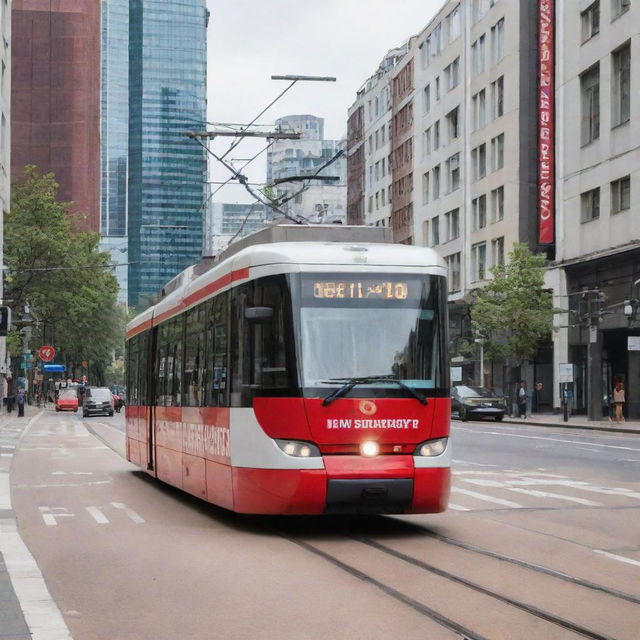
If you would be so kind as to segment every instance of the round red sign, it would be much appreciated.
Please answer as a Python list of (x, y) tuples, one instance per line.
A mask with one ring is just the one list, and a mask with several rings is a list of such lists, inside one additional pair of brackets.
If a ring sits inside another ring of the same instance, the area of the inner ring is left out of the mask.
[(38, 354), (40, 359), (45, 362), (49, 362), (52, 361), (55, 355), (55, 349), (51, 346), (45, 345), (40, 348)]

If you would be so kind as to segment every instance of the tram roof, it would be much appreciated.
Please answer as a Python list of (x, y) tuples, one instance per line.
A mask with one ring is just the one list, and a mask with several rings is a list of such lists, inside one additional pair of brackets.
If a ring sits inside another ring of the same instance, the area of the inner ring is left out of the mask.
[(377, 270), (381, 267), (419, 269), (433, 268), (444, 275), (446, 268), (445, 262), (434, 250), (422, 247), (389, 243), (390, 233), (387, 228), (319, 225), (280, 225), (258, 231), (220, 254), (215, 260), (207, 259), (197, 265), (189, 267), (175, 277), (163, 288), (162, 297), (157, 303), (132, 320), (127, 327), (127, 336), (151, 325), (152, 320), (154, 325), (237, 281), (250, 279), (250, 269), (257, 267), (274, 268), (274, 272), (316, 270), (323, 265), (338, 267), (344, 270)]

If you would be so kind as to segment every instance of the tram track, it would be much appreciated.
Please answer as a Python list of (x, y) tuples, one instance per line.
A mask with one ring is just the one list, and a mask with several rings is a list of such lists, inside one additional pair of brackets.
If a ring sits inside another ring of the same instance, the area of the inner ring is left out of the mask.
[[(501, 604), (515, 609), (555, 627), (592, 640), (615, 640), (618, 636), (609, 635), (605, 632), (592, 629), (553, 612), (511, 596), (466, 577), (462, 574), (447, 570), (395, 549), (366, 535), (347, 532), (340, 532), (342, 541), (346, 538), (419, 570), (426, 575), (434, 576), (470, 590)], [(459, 620), (419, 601), (395, 586), (377, 578), (369, 571), (341, 558), (335, 553), (309, 541), (305, 535), (297, 535), (278, 527), (268, 527), (276, 534), (307, 551), (321, 558), (362, 581), (374, 586), (387, 595), (408, 606), (464, 639), (472, 640), (490, 637)], [(589, 589), (606, 596), (639, 605), (640, 599), (630, 594), (606, 587), (545, 567), (485, 549), (432, 532), (418, 525), (406, 524), (409, 530), (417, 531), (446, 544), (496, 560), (510, 563), (522, 569), (535, 572), (551, 578), (562, 580), (575, 586)]]

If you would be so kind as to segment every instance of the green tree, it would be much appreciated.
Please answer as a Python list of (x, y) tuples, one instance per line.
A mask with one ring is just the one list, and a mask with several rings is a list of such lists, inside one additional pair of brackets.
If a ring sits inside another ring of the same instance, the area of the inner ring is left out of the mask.
[[(17, 329), (21, 328), (18, 313), (27, 302), (36, 321), (31, 342), (43, 340), (46, 328), (53, 334), (57, 352), (56, 361), (67, 364), (72, 375), (81, 375), (80, 362), (87, 361), (95, 382), (103, 382), (105, 368), (122, 352), (125, 318), (117, 303), (118, 282), (109, 267), (109, 253), (98, 251), (99, 237), (98, 233), (77, 231), (70, 204), (56, 201), (58, 186), (52, 174), (40, 174), (34, 166), (27, 166), (23, 180), (13, 185), (11, 207), (4, 219), (4, 256), (7, 273), (5, 280), (5, 297), (16, 313)], [(15, 337), (11, 342), (15, 346)]]
[(497, 266), (492, 269), (493, 278), (484, 288), (477, 290), (471, 309), (471, 320), (474, 331), (485, 340), (485, 352), (494, 359), (511, 360), (516, 365), (533, 358), (540, 343), (550, 337), (554, 312), (551, 292), (544, 287), (544, 269), (546, 258), (541, 254), (532, 254), (526, 244), (515, 244), (506, 264)]

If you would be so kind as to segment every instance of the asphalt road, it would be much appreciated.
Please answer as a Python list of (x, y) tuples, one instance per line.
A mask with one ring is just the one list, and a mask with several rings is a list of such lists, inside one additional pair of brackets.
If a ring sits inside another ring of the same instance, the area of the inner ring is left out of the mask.
[[(640, 437), (521, 426), (454, 422), (454, 483), (449, 512), (440, 515), (356, 518), (263, 518), (238, 516), (205, 504), (155, 481), (123, 460), (123, 416), (86, 418), (45, 412), (21, 438), (14, 457), (11, 475), (12, 500), (20, 534), (38, 566), (70, 634), (76, 640), (287, 639), (490, 638), (638, 638), (640, 608)], [(58, 640), (45, 626), (33, 640)]]

